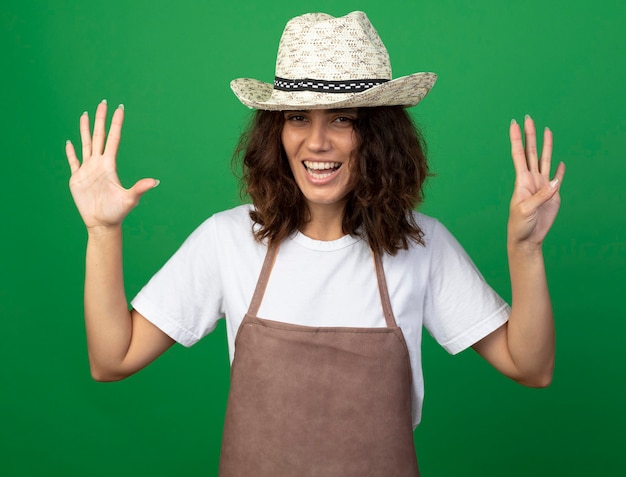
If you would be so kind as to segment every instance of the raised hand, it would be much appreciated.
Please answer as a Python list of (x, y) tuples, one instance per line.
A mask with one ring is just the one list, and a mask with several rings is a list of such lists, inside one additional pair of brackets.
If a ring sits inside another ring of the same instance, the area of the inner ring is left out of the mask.
[(66, 154), (71, 171), (70, 188), (75, 203), (84, 222), (88, 229), (116, 226), (120, 225), (125, 217), (138, 203), (142, 195), (148, 190), (157, 186), (159, 182), (154, 179), (141, 179), (129, 189), (125, 189), (120, 183), (116, 168), (116, 157), (121, 137), (121, 132), (124, 116), (124, 109), (122, 104), (114, 111), (108, 136), (105, 131), (105, 125), (107, 114), (107, 104), (104, 100), (97, 107), (95, 118), (93, 137), (90, 132), (89, 118), (86, 112), (80, 117), (80, 131), (82, 146), (82, 165), (77, 157), (73, 144), (68, 140), (66, 144)]
[(523, 142), (520, 127), (515, 121), (511, 121), (510, 132), (511, 148), (516, 177), (514, 190), (510, 204), (510, 212), (508, 226), (508, 235), (509, 245), (521, 245), (533, 248), (540, 247), (555, 219), (560, 205), (559, 187), (562, 183), (565, 171), (565, 166), (562, 162), (558, 165), (554, 178), (550, 181), (550, 173), (553, 138), (552, 133), (547, 127), (544, 132), (541, 157), (538, 156), (535, 126), (533, 120), (527, 115), (524, 122), (524, 132), (525, 138)]

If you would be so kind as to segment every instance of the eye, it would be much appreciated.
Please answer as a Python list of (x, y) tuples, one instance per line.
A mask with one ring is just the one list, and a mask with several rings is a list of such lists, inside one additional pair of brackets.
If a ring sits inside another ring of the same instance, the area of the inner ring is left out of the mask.
[(351, 116), (341, 115), (342, 116), (338, 116), (332, 121), (335, 123), (340, 126), (345, 127), (352, 127), (354, 122), (356, 118)]
[(299, 113), (286, 113), (285, 116), (285, 120), (288, 121), (298, 122), (305, 121), (306, 117), (303, 115)]

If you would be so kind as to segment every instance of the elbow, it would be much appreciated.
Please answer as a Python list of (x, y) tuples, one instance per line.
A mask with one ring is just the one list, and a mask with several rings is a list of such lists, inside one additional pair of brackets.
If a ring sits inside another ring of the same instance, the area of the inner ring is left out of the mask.
[(540, 372), (526, 375), (516, 379), (517, 382), (525, 386), (533, 388), (547, 388), (552, 383), (553, 375), (553, 366), (550, 366)]
[(122, 373), (118, 372), (105, 368), (94, 363), (90, 361), (90, 373), (93, 380), (97, 382), (114, 382), (119, 381), (127, 377), (129, 375)]
[(116, 376), (97, 372), (91, 372), (91, 376), (94, 381), (99, 382), (114, 382), (119, 381), (123, 379), (123, 377)]
[(532, 379), (528, 379), (517, 381), (522, 385), (533, 388), (546, 388), (551, 385), (552, 379), (552, 373), (534, 377)]

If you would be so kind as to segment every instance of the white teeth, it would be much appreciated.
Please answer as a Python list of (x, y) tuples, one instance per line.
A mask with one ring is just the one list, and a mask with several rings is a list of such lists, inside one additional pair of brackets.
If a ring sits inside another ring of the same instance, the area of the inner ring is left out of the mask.
[(328, 177), (333, 173), (328, 172), (330, 173), (315, 173), (315, 176), (321, 179)]
[(304, 161), (305, 167), (310, 170), (332, 170), (337, 168), (342, 164), (335, 162), (320, 162)]

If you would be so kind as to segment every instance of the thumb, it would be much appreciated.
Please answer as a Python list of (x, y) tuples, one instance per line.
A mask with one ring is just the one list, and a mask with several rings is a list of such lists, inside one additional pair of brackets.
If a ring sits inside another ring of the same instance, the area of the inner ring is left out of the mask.
[(151, 179), (145, 178), (147, 179), (142, 179), (136, 182), (130, 189), (130, 190), (137, 200), (146, 192), (151, 189), (155, 188), (159, 185), (160, 181), (155, 179)]
[(560, 180), (557, 178), (555, 178), (539, 190), (531, 197), (526, 201), (526, 205), (529, 209), (534, 210), (539, 209), (543, 204), (547, 202), (558, 192), (560, 184)]

